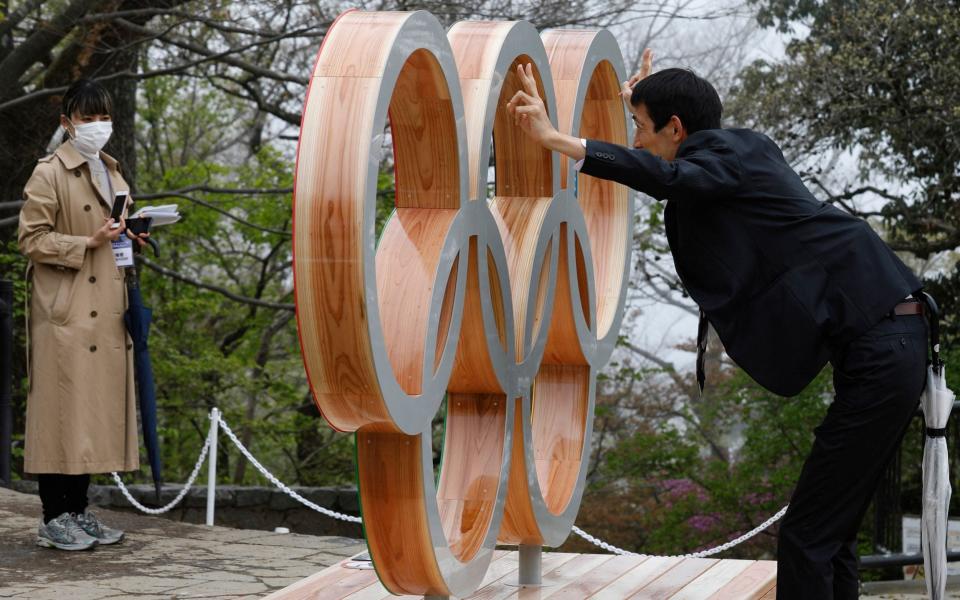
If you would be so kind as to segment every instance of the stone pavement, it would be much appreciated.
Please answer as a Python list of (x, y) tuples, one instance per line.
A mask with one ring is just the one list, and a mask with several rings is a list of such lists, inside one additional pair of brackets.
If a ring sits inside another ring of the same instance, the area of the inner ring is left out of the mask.
[(96, 512), (106, 524), (126, 530), (127, 538), (120, 544), (82, 552), (63, 552), (35, 546), (36, 532), (41, 511), (39, 497), (0, 488), (0, 598), (21, 598), (33, 600), (81, 600), (135, 598), (142, 600), (193, 598), (221, 599), (260, 598), (365, 549), (361, 540), (212, 527), (175, 522), (156, 517), (103, 510)]

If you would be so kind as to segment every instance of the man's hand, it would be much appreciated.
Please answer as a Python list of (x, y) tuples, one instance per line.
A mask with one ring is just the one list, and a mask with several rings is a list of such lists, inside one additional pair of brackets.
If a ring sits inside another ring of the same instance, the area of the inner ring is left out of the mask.
[(521, 82), (523, 89), (518, 91), (507, 104), (507, 109), (514, 118), (514, 122), (537, 143), (547, 146), (552, 136), (557, 133), (549, 119), (543, 102), (539, 95), (532, 69), (532, 63), (525, 65), (518, 65), (517, 74)]
[(107, 242), (111, 242), (116, 241), (125, 230), (125, 222), (123, 218), (120, 219), (120, 224), (119, 228), (110, 228), (114, 223), (113, 218), (107, 218), (104, 225), (91, 236), (87, 238), (86, 248), (97, 248)]
[(621, 94), (623, 101), (627, 104), (628, 108), (631, 106), (630, 100), (632, 95), (633, 87), (641, 80), (649, 76), (652, 71), (652, 66), (653, 54), (651, 48), (646, 48), (642, 54), (640, 70), (632, 76), (622, 85)]
[(584, 159), (585, 151), (579, 139), (571, 136), (562, 134), (555, 129), (550, 121), (542, 100), (539, 95), (531, 64), (526, 65), (518, 65), (517, 74), (524, 89), (517, 92), (507, 104), (508, 111), (514, 118), (514, 122), (518, 126), (536, 142), (547, 149), (559, 152), (576, 160)]

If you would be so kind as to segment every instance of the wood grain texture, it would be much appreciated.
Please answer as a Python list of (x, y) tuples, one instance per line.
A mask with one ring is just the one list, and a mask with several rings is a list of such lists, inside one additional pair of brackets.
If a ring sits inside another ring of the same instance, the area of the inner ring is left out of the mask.
[(647, 557), (635, 556), (615, 556), (575, 578), (575, 580), (555, 590), (551, 590), (550, 597), (556, 600), (579, 600), (590, 597), (609, 584), (611, 580), (647, 561)]
[(697, 578), (685, 586), (673, 596), (671, 600), (702, 600), (709, 597), (729, 583), (733, 581), (751, 565), (756, 561), (728, 559), (719, 561)]
[[(303, 358), (319, 410), (333, 426), (342, 430), (354, 430), (368, 421), (386, 421), (388, 416), (375, 382), (373, 360), (366, 329), (364, 307), (366, 291), (363, 275), (363, 238), (364, 146), (360, 141), (372, 128), (370, 118), (378, 83), (372, 80), (339, 79), (321, 81), (313, 78), (305, 111), (299, 150), (294, 200), (294, 267), (297, 314)], [(342, 98), (348, 99), (345, 115), (339, 117), (323, 107), (339, 104)], [(325, 156), (343, 155), (344, 161), (328, 161)]]
[(534, 453), (537, 476), (548, 510), (555, 514), (562, 512), (569, 501), (582, 467), (581, 461), (587, 433), (585, 427), (587, 419), (590, 367), (582, 365), (563, 365), (543, 364), (534, 384), (532, 421)]
[(364, 522), (364, 531), (379, 578), (388, 589), (402, 593), (448, 595), (448, 591), (435, 557), (426, 514), (421, 459), (421, 436), (410, 436), (398, 433), (368, 432), (361, 430), (357, 432), (357, 452), (359, 483)]
[(674, 557), (656, 557), (651, 557), (615, 578), (606, 586), (595, 593), (593, 597), (599, 600), (621, 600), (636, 593), (651, 582), (680, 563), (682, 559)]
[[(616, 324), (629, 245), (627, 197), (618, 186), (582, 180), (577, 201), (561, 188), (558, 168), (568, 166), (524, 135), (506, 112), (505, 103), (520, 87), (515, 66), (533, 62), (537, 83), (551, 113), (571, 130), (615, 142), (625, 131), (615, 68), (602, 61), (583, 74), (584, 56), (593, 52), (596, 33), (568, 32), (550, 39), (551, 61), (536, 31), (527, 23), (459, 23), (445, 36), (439, 21), (425, 13), (369, 13), (354, 10), (339, 17), (327, 33), (310, 81), (298, 148), (294, 201), (294, 274), (298, 329), (305, 368), (318, 409), (334, 428), (356, 432), (359, 483), (365, 533), (380, 583), (374, 584), (369, 573), (326, 578), (324, 592), (376, 598), (385, 593), (467, 595), (481, 584), (499, 530), (506, 541), (557, 544), (569, 532), (582, 491), (597, 368), (596, 341)], [(393, 145), (396, 209), (378, 241), (374, 232), (378, 160), (387, 120)], [(559, 577), (582, 574), (563, 594), (583, 593), (629, 560), (580, 556)], [(430, 422), (445, 393), (447, 409), (439, 478), (434, 483)], [(496, 190), (489, 202), (486, 183), (491, 143)], [(514, 570), (506, 556), (490, 572), (505, 577)], [(568, 562), (556, 554), (550, 564)]]
[[(515, 326), (517, 362), (522, 362), (532, 341), (538, 337), (543, 316), (545, 296), (547, 292), (547, 270), (544, 266), (551, 261), (551, 253), (556, 251), (551, 240), (541, 262), (536, 261), (535, 249), (541, 237), (550, 234), (542, 229), (552, 198), (505, 198), (497, 196), (493, 199), (490, 206), (498, 225), (508, 261), (508, 274), (512, 295), (512, 306)], [(528, 328), (528, 306), (531, 302), (535, 306), (530, 327), (532, 332), (531, 339), (526, 339), (525, 334)], [(534, 280), (537, 284), (531, 289)]]
[(489, 530), (495, 507), (505, 444), (506, 395), (452, 394), (448, 398), (444, 450), (438, 489), (441, 522), (450, 547), (459, 560), (465, 561), (474, 557)]
[(760, 598), (760, 600), (776, 600), (777, 595), (775, 586), (765, 592)]
[(717, 563), (716, 559), (683, 559), (666, 572), (649, 583), (630, 597), (647, 600), (664, 600), (672, 597), (685, 586), (694, 580)]
[[(493, 143), (495, 160), (495, 195), (506, 197), (549, 197), (553, 195), (551, 153), (533, 141), (514, 125), (505, 105), (522, 86), (516, 72), (516, 65), (531, 63), (529, 56), (523, 54), (508, 58), (511, 62), (503, 72), (498, 72), (499, 49), (516, 25), (512, 22), (466, 21), (455, 24), (448, 34), (457, 65), (467, 121), (471, 199), (487, 198), (487, 190), (481, 188), (481, 180), (486, 180), (487, 165), (480, 160), (482, 151)], [(541, 96), (545, 94), (544, 85), (539, 71), (533, 70)], [(497, 97), (493, 116), (487, 113), (489, 101), (495, 92)], [(492, 140), (483, 134), (492, 116)], [(500, 86), (498, 94), (494, 86)]]
[(487, 269), (488, 288), (493, 307), (495, 324), (485, 323), (481, 306), (483, 302), (479, 268), (480, 252), (477, 237), (472, 237), (469, 244), (468, 273), (459, 341), (453, 369), (448, 387), (448, 392), (478, 392), (499, 393), (503, 391), (488, 349), (487, 334), (488, 328), (493, 326), (496, 330), (501, 352), (506, 352), (506, 336), (504, 314), (505, 308), (501, 299), (501, 279), (506, 278), (507, 274), (499, 275), (489, 249), (484, 249)]
[(775, 586), (777, 573), (776, 568), (776, 563), (768, 561), (756, 561), (750, 565), (733, 580), (729, 582), (709, 597), (712, 600), (756, 600), (764, 596), (771, 588)]
[[(379, 243), (376, 255), (377, 290), (385, 347), (398, 383), (407, 394), (416, 395), (421, 394), (425, 343), (429, 323), (431, 300), (439, 268), (451, 268), (440, 263), (440, 255), (451, 224), (456, 216), (455, 210), (398, 208), (385, 227)], [(451, 291), (447, 285), (447, 305), (452, 304)], [(452, 268), (455, 279), (456, 262)]]
[(326, 589), (358, 571), (341, 566), (348, 561), (341, 561), (333, 566), (301, 580), (265, 597), (265, 600), (309, 600), (316, 597), (318, 590)]
[(531, 499), (533, 494), (527, 472), (527, 461), (518, 458), (525, 457), (527, 449), (525, 445), (522, 400), (517, 398), (515, 410), (512, 449), (506, 504), (499, 534), (498, 541), (502, 544), (544, 545), (544, 540), (539, 528)]
[[(590, 47), (596, 35), (595, 31), (553, 30), (543, 35), (556, 90), (559, 131), (578, 137), (606, 141), (622, 145), (627, 145), (627, 130), (623, 104), (619, 95), (620, 81), (610, 61), (601, 61), (588, 73), (584, 66)], [(602, 338), (608, 335), (617, 312), (622, 286), (627, 285), (623, 278), (624, 262), (629, 255), (631, 225), (629, 221), (628, 188), (614, 182), (577, 174), (577, 197), (585, 217), (592, 251), (597, 303), (597, 336)], [(582, 79), (588, 82), (580, 116), (574, 114)], [(561, 160), (561, 183), (566, 186), (571, 160)]]
[[(760, 581), (750, 574), (775, 572), (776, 563), (768, 561), (751, 561), (672, 558), (545, 552), (542, 559), (544, 585), (540, 587), (518, 587), (516, 583), (518, 564), (518, 552), (498, 552), (491, 563), (489, 571), (476, 592), (467, 596), (466, 600), (496, 600), (520, 598), (579, 600), (588, 599), (622, 600), (627, 597), (644, 598), (661, 597), (673, 600), (716, 598), (710, 594), (720, 579), (732, 577), (724, 587), (739, 590), (740, 596), (723, 596), (740, 600), (775, 598), (775, 581)], [(372, 572), (349, 569), (337, 564), (314, 576), (268, 596), (272, 600), (327, 600), (335, 598), (353, 600), (385, 600), (396, 598), (372, 578)], [(686, 578), (689, 582), (671, 592), (649, 587), (649, 595), (645, 595), (642, 588), (654, 581), (668, 579), (671, 571), (681, 564), (683, 573), (674, 573), (674, 583)], [(398, 597), (411, 600), (418, 597), (408, 595)]]
[[(344, 14), (330, 30), (311, 79), (300, 137), (294, 196), (294, 267), (298, 322), (304, 361), (319, 409), (335, 428), (351, 431), (372, 422), (389, 429), (392, 423), (377, 384), (366, 310), (366, 270), (376, 270), (378, 288), (386, 277), (398, 281), (392, 265), (369, 264), (365, 250), (373, 246), (366, 227), (375, 203), (367, 186), (371, 140), (383, 124), (373, 122), (390, 44), (409, 13), (370, 14), (357, 11)], [(389, 113), (396, 156), (396, 201), (399, 208), (442, 209), (456, 210), (460, 205), (457, 132), (448, 85), (435, 56), (422, 48), (413, 52), (402, 66), (390, 95)], [(422, 295), (426, 290), (413, 288), (435, 273), (437, 250), (445, 235), (441, 222), (450, 222), (452, 214), (432, 219), (401, 211), (396, 222), (422, 224), (420, 236), (408, 236), (407, 264), (416, 265), (412, 255), (421, 254), (422, 268), (416, 282), (388, 288)], [(397, 379), (408, 393), (417, 393), (421, 381), (411, 364), (423, 356), (420, 348), (409, 354), (410, 341), (396, 333), (388, 312), (385, 336), (394, 338), (390, 361), (401, 369)], [(388, 236), (385, 240), (389, 252), (401, 236)], [(381, 310), (392, 303), (390, 294), (380, 302)], [(428, 303), (420, 303), (421, 316)]]

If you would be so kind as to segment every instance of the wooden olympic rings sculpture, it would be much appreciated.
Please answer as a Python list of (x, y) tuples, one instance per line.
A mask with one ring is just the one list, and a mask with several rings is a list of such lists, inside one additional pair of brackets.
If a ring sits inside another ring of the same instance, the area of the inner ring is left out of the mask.
[[(515, 65), (531, 62), (553, 124), (576, 135), (626, 144), (626, 115), (618, 92), (625, 75), (619, 48), (607, 31), (551, 31), (541, 36), (526, 22), (460, 22), (446, 32), (430, 13), (373, 13), (353, 11), (342, 14), (325, 35), (310, 82), (299, 139), (294, 198), (294, 265), (297, 314), (303, 358), (316, 404), (333, 428), (356, 432), (359, 488), (367, 542), (381, 582), (393, 593), (466, 596), (481, 584), (496, 543), (557, 546), (568, 536), (582, 498), (592, 425), (597, 371), (609, 360), (619, 331), (630, 265), (632, 206), (625, 187), (574, 173), (571, 162), (532, 143), (511, 121), (504, 104), (520, 87)], [(379, 155), (388, 118), (395, 152), (396, 210), (377, 241), (375, 219)], [(446, 423), (439, 474), (434, 473), (431, 423), (446, 398)], [(491, 150), (495, 157), (495, 197), (486, 201)]]

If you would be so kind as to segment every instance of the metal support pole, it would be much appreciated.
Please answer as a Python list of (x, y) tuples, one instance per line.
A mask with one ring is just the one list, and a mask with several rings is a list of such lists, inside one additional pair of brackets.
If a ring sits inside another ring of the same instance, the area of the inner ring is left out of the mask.
[(13, 283), (9, 281), (0, 281), (0, 479), (3, 485), (8, 487), (12, 484), (11, 467), (13, 416), (12, 411), (12, 371), (13, 349)]
[(528, 586), (540, 586), (542, 583), (542, 547), (538, 545), (519, 545), (519, 579), (518, 584)]
[(214, 407), (211, 412), (211, 424), (209, 432), (210, 442), (208, 460), (208, 482), (207, 491), (206, 526), (213, 526), (214, 522), (216, 479), (217, 456), (218, 452), (217, 447), (220, 413), (219, 409)]

